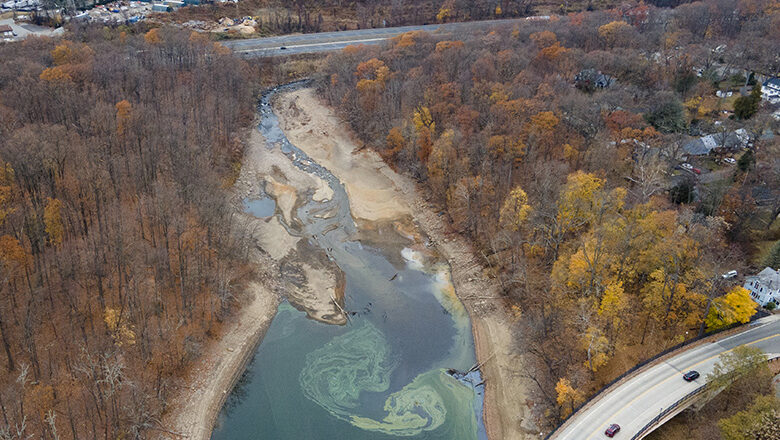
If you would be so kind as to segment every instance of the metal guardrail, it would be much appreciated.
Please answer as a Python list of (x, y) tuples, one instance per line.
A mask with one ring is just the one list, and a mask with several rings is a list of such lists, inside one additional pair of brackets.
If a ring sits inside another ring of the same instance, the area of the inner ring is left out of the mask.
[[(659, 415), (655, 417), (636, 433), (630, 440), (638, 440), (646, 433), (657, 423), (687, 400), (703, 392), (709, 388), (709, 384), (705, 384), (683, 397), (662, 411)], [(780, 357), (775, 357), (773, 358), (768, 358), (766, 362), (771, 362), (777, 359), (780, 359)]]
[(751, 318), (747, 324), (737, 323), (709, 332), (672, 346), (641, 362), (623, 373), (602, 387), (589, 398), (577, 407), (543, 439), (548, 440), (565, 424), (583, 408), (598, 397), (609, 388), (626, 377), (630, 375), (639, 369), (672, 352), (693, 343), (728, 330), (747, 325), (756, 320), (770, 315), (770, 313), (760, 309)]
[(709, 387), (705, 384), (681, 398), (673, 404), (665, 409), (658, 415), (655, 417), (637, 432), (630, 440), (636, 440), (642, 438), (642, 436), (652, 428), (661, 420), (670, 413), (675, 410), (684, 402), (689, 399), (690, 399), (706, 390)]

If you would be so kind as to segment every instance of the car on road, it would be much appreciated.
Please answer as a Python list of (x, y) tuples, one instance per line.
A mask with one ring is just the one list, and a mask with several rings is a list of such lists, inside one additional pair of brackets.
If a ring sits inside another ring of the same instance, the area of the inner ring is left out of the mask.
[(682, 163), (680, 166), (684, 169), (688, 170), (692, 170), (695, 168), (689, 163)]
[(696, 174), (701, 174), (701, 170), (697, 168), (692, 168), (691, 171), (692, 171)]
[(721, 275), (723, 279), (729, 279), (737, 276), (738, 274), (739, 273), (735, 270), (731, 270)]
[(284, 46), (281, 46), (280, 49), (281, 50), (285, 50), (288, 49)]
[(606, 429), (605, 434), (606, 436), (612, 438), (616, 433), (620, 431), (621, 427), (617, 424), (612, 424)]
[(728, 157), (723, 159), (724, 161), (725, 162), (729, 164), (735, 164), (736, 162), (737, 161), (733, 158)]
[(700, 377), (700, 373), (694, 370), (691, 370), (683, 375), (684, 380), (688, 381), (689, 382), (694, 380)]

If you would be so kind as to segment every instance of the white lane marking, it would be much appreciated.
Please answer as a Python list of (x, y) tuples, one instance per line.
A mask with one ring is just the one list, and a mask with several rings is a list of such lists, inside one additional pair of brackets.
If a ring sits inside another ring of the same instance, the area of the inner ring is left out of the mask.
[[(650, 376), (657, 376), (661, 372), (655, 370), (665, 366), (674, 370), (678, 368), (671, 366), (671, 362), (681, 360), (689, 355), (695, 355), (694, 358), (698, 358), (703, 355), (709, 355), (710, 353), (703, 353), (713, 348), (717, 348), (716, 352), (731, 351), (717, 345), (719, 343), (737, 336), (744, 336), (774, 321), (773, 320), (764, 324), (748, 329), (744, 331), (720, 340), (713, 341), (700, 346), (689, 349), (666, 361), (651, 367), (643, 373), (633, 377), (625, 383), (601, 398), (592, 407), (587, 409), (579, 418), (580, 420), (568, 427), (558, 435), (552, 438), (565, 438), (571, 431), (575, 431), (581, 424), (586, 422), (588, 418), (598, 412), (601, 407), (608, 403), (614, 405), (610, 400), (617, 399), (622, 400), (626, 399), (619, 395), (624, 392), (630, 392), (636, 381), (645, 381), (645, 377)], [(741, 344), (743, 345), (755, 343), (756, 341)], [(687, 365), (692, 360), (686, 360)], [(659, 385), (657, 383), (652, 386)]]
[[(377, 38), (357, 40), (350, 40), (327, 42), (319, 43), (301, 44), (285, 46), (289, 49), (294, 49), (304, 47), (321, 46), (337, 44), (343, 44), (345, 43), (349, 45), (354, 44), (368, 42), (380, 41), (387, 40), (387, 37), (383, 37), (381, 38)], [(245, 53), (250, 52), (264, 51), (273, 50), (280, 50), (282, 46), (276, 47), (268, 47), (264, 48), (252, 49), (238, 50), (237, 52)]]
[(743, 336), (748, 332), (760, 329), (765, 326), (771, 324), (771, 322), (767, 322), (761, 324), (757, 326), (752, 327), (748, 330), (744, 332), (738, 333), (735, 334), (720, 340), (714, 342), (721, 343), (722, 343), (739, 336)]

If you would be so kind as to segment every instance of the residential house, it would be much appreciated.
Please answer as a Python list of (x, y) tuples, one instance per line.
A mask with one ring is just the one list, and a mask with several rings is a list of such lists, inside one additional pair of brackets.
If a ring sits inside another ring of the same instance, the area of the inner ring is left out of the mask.
[(746, 147), (750, 141), (750, 137), (745, 129), (741, 128), (731, 132), (726, 132), (711, 134), (691, 141), (683, 146), (684, 152), (689, 156), (701, 156), (710, 154), (715, 148), (723, 148), (727, 150), (738, 150)]
[(780, 103), (780, 77), (776, 77), (768, 80), (763, 83), (761, 91), (762, 91), (762, 99), (767, 101), (772, 104)]
[(0, 25), (0, 38), (5, 39), (10, 39), (14, 37), (14, 32), (10, 25)]
[(769, 267), (767, 267), (756, 275), (747, 277), (743, 287), (750, 291), (751, 298), (761, 306), (765, 306), (770, 302), (780, 305), (780, 273)]

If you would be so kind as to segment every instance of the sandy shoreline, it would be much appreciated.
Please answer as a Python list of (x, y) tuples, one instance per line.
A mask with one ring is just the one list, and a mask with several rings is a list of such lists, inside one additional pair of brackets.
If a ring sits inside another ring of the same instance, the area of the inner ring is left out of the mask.
[(190, 371), (191, 380), (188, 387), (179, 390), (178, 396), (171, 399), (178, 404), (164, 418), (163, 425), (168, 432), (161, 431), (161, 436), (165, 438), (206, 440), (210, 438), (219, 413), (233, 387), (243, 373), (271, 323), (280, 300), (278, 295), (259, 283), (254, 283), (249, 287), (253, 292), (253, 297), (249, 303), (243, 306), (237, 316), (233, 317), (231, 327), (220, 340), (214, 341), (206, 347), (204, 354)]
[(434, 210), (419, 193), (416, 183), (396, 173), (373, 151), (358, 151), (357, 144), (348, 129), (338, 119), (331, 109), (322, 104), (312, 89), (302, 89), (281, 95), (275, 105), (281, 125), (290, 141), (326, 168), (345, 184), (354, 216), (367, 221), (385, 220), (410, 215), (420, 229), (427, 235), (450, 264), (452, 279), (457, 294), (466, 307), (471, 318), (477, 358), (480, 363), (485, 362), (481, 370), (486, 381), (485, 424), (490, 440), (517, 439), (527, 438), (530, 429), (523, 427), (527, 413), (525, 383), (518, 375), (520, 358), (513, 354), (510, 326), (512, 318), (501, 305), (495, 283), (483, 275), (483, 268), (469, 243), (458, 235), (449, 231)]

